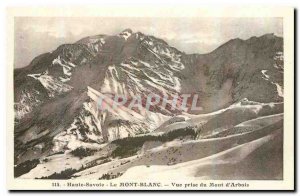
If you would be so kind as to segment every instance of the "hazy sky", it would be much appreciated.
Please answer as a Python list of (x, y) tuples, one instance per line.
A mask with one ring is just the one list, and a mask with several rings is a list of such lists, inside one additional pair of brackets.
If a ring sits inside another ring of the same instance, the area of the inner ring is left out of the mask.
[(100, 17), (96, 18), (87, 17), (89, 18), (71, 18), (63, 17), (59, 18), (41, 17), (17, 17), (15, 20), (15, 67), (23, 67), (29, 64), (32, 59), (40, 54), (54, 50), (60, 45), (66, 43), (72, 43), (84, 37), (92, 35), (103, 34), (113, 35), (118, 33), (127, 28), (131, 29), (135, 32), (139, 31), (145, 34), (152, 35), (163, 39), (176, 48), (187, 53), (208, 53), (227, 41), (234, 38), (248, 39), (253, 36), (260, 36), (267, 33), (272, 33), (282, 37), (283, 31), (281, 18), (123, 18), (106, 18)]

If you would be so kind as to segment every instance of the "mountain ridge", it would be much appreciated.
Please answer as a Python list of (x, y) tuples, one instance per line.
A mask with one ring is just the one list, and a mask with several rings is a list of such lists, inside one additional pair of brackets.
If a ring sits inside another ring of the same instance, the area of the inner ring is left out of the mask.
[[(29, 160), (38, 159), (57, 153), (72, 150), (76, 150), (79, 146), (87, 148), (97, 148), (104, 144), (109, 144), (120, 139), (149, 135), (172, 123), (171, 127), (182, 126), (190, 134), (208, 120), (203, 115), (219, 111), (225, 108), (230, 111), (208, 121), (205, 127), (214, 130), (214, 122), (227, 116), (245, 115), (246, 121), (256, 117), (259, 109), (280, 111), (270, 103), (281, 103), (283, 99), (283, 39), (273, 35), (250, 38), (246, 40), (235, 39), (227, 42), (212, 52), (205, 54), (186, 54), (169, 45), (164, 40), (126, 29), (117, 35), (100, 35), (85, 37), (72, 44), (63, 44), (52, 52), (43, 54), (37, 57), (26, 67), (14, 70), (15, 132), (15, 161), (17, 165)], [(199, 112), (185, 112), (181, 110), (172, 111), (167, 108), (156, 107), (154, 111), (136, 110), (129, 110), (123, 106), (112, 112), (98, 110), (97, 103), (91, 96), (92, 92), (99, 95), (120, 94), (129, 97), (136, 95), (146, 96), (151, 93), (172, 95), (179, 94), (199, 94), (198, 101), (203, 110)], [(246, 98), (245, 105), (237, 109), (231, 110), (230, 106), (235, 106)], [(250, 112), (239, 114), (241, 108)], [(172, 129), (169, 134), (176, 130), (180, 135), (182, 130)], [(255, 104), (254, 109), (247, 105)]]
[[(224, 45), (228, 44), (227, 43), (235, 40), (248, 41), (252, 39), (260, 38), (264, 37), (269, 36), (281, 39), (283, 39), (283, 37), (275, 35), (274, 33), (267, 33), (260, 36), (253, 36), (247, 39), (235, 38), (229, 40), (222, 44), (216, 48), (209, 52), (203, 53), (186, 53), (177, 49), (179, 52), (189, 55), (205, 55), (213, 52)], [(33, 60), (34, 61), (43, 56), (51, 53), (52, 52), (47, 52), (36, 56), (29, 64), (23, 67), (18, 68), (14, 68), (14, 70), (21, 70), (33, 64)], [(82, 40), (90, 38), (99, 37), (108, 36), (110, 35), (104, 34), (97, 34), (95, 35), (84, 37), (73, 43), (69, 43), (69, 44), (73, 44), (80, 43)], [(162, 39), (158, 38), (153, 35), (147, 35), (149, 36), (160, 40), (164, 42), (171, 47), (176, 49), (174, 46), (170, 46), (167, 42)], [(128, 29), (129, 29), (133, 32), (130, 28), (127, 28), (122, 31), (122, 32)], [(138, 31), (136, 34), (142, 34), (142, 33)], [(56, 47), (56, 49), (54, 51), (58, 49)], [(64, 43), (63, 45), (65, 45)]]

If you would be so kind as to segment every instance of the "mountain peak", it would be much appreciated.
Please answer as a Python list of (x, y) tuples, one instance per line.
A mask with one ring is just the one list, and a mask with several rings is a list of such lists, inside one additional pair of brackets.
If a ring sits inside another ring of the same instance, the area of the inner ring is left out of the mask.
[(265, 34), (260, 37), (264, 38), (272, 38), (276, 37), (274, 33), (267, 33), (269, 34)]
[(119, 36), (124, 38), (126, 41), (133, 33), (134, 32), (130, 29), (128, 28), (124, 30), (119, 34)]
[(132, 29), (128, 28), (125, 29), (119, 34), (126, 33), (132, 34), (133, 33)]

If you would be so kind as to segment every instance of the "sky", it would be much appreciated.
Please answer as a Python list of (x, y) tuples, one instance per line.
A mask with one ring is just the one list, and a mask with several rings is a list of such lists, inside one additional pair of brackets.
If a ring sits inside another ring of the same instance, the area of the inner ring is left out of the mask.
[(152, 35), (165, 40), (170, 45), (188, 54), (197, 53), (201, 54), (210, 52), (231, 39), (238, 38), (247, 39), (253, 36), (260, 36), (269, 33), (273, 33), (278, 36), (283, 36), (282, 18), (136, 18), (130, 18), (122, 17), (118, 18), (98, 17), (87, 17), (83, 18), (69, 17), (15, 17), (15, 46), (14, 50), (15, 58), (15, 67), (18, 68), (26, 66), (30, 63), (33, 58), (43, 53), (55, 50), (59, 45), (67, 43), (73, 43), (84, 37), (99, 34), (115, 35), (128, 28), (132, 29), (135, 33), (139, 31), (148, 35)]

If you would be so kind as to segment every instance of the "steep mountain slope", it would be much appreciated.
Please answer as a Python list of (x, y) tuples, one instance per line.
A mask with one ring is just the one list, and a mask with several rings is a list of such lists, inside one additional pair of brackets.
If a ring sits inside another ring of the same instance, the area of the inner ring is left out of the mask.
[[(110, 124), (118, 129), (118, 122), (126, 127), (123, 133), (110, 132), (106, 130), (102, 130), (99, 125), (100, 119), (96, 116), (87, 116), (96, 112), (90, 112), (90, 98), (86, 96), (88, 85), (102, 93), (119, 94), (126, 96), (132, 96), (139, 93), (145, 96), (149, 93), (163, 93), (170, 95), (180, 92), (179, 71), (184, 67), (180, 60), (180, 52), (169, 46), (162, 40), (139, 33), (134, 33), (130, 30), (125, 30), (117, 36), (108, 36), (102, 35), (85, 38), (73, 44), (67, 44), (50, 53), (39, 56), (27, 67), (15, 71), (15, 78), (16, 146), (23, 152), (32, 149), (41, 142), (42, 146), (53, 146), (52, 141), (56, 134), (73, 129), (82, 134), (87, 133), (96, 137), (78, 136), (80, 140), (99, 143), (131, 135), (148, 132), (157, 127), (157, 120), (144, 126), (138, 125), (130, 119), (118, 119), (118, 114), (108, 114), (107, 122), (102, 122), (101, 126), (105, 124)], [(154, 108), (152, 114), (157, 113), (157, 118), (165, 118), (173, 114), (164, 108)], [(27, 131), (38, 136), (32, 143), (24, 142), (23, 138), (27, 136)], [(40, 153), (34, 153), (34, 156), (38, 157)], [(99, 124), (93, 127), (88, 124)], [(33, 158), (26, 154), (27, 159)]]
[[(15, 134), (15, 156), (16, 172), (21, 175), (28, 172), (36, 163), (47, 157), (57, 156), (61, 157), (66, 156), (81, 147), (98, 151), (104, 146), (111, 146), (105, 153), (106, 158), (112, 156), (114, 149), (121, 150), (114, 142), (127, 138), (160, 137), (164, 138), (159, 145), (182, 137), (186, 140), (208, 138), (247, 132), (257, 130), (256, 126), (252, 129), (235, 132), (239, 124), (258, 117), (283, 113), (283, 39), (270, 34), (259, 37), (253, 37), (247, 40), (234, 39), (224, 44), (209, 54), (185, 54), (170, 46), (163, 40), (127, 29), (117, 35), (98, 35), (84, 38), (75, 43), (62, 45), (55, 50), (37, 57), (27, 67), (14, 70)], [(126, 106), (119, 106), (111, 110), (100, 110), (99, 97), (106, 97), (104, 104), (109, 105), (114, 102), (114, 96), (121, 95), (131, 100), (137, 95), (141, 96), (141, 101), (144, 106), (147, 95), (154, 94), (172, 97), (183, 93), (198, 94), (198, 104), (203, 110), (194, 111), (179, 109), (172, 110), (169, 103), (167, 107), (153, 106), (150, 110), (138, 107), (130, 109)], [(140, 146), (125, 152), (131, 155), (136, 153)], [(94, 161), (87, 157), (87, 163)]]
[(186, 92), (193, 90), (203, 94), (201, 102), (207, 108), (207, 112), (222, 108), (242, 99), (247, 98), (252, 101), (263, 102), (277, 102), (283, 100), (283, 39), (272, 34), (268, 34), (260, 37), (253, 37), (247, 40), (235, 39), (229, 41), (210, 53), (202, 55), (187, 55), (184, 61), (190, 61), (193, 63), (187, 63), (186, 69), (183, 70), (184, 75), (186, 75), (186, 79), (182, 82), (182, 89)]

